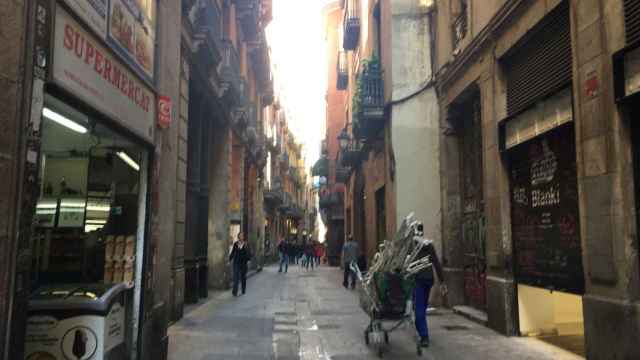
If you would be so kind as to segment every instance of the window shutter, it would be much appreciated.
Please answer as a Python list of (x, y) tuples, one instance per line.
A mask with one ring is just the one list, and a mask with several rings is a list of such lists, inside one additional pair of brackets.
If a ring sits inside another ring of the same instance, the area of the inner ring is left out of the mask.
[(635, 43), (636, 41), (640, 41), (640, 1), (636, 0), (624, 0), (624, 18), (625, 24), (626, 40), (628, 45)]
[(559, 90), (571, 82), (572, 74), (572, 61), (570, 27), (569, 6), (568, 1), (563, 1), (558, 7), (551, 12), (538, 24), (507, 54), (503, 60), (507, 77), (507, 111), (509, 116), (515, 115), (544, 98), (550, 94)]

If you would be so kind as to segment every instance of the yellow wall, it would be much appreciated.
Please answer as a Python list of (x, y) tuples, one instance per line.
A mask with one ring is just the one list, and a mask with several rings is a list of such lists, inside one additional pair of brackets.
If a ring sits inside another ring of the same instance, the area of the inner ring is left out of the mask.
[(552, 292), (545, 289), (518, 284), (518, 302), (520, 329), (521, 335), (533, 335), (556, 334), (563, 335), (580, 334), (584, 333), (582, 305), (582, 297), (575, 295), (556, 291)]

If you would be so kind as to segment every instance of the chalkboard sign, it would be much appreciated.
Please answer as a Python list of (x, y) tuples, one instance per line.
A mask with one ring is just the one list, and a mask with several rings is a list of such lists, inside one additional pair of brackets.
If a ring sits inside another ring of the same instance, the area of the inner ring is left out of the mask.
[(584, 293), (584, 280), (581, 251), (574, 126), (570, 123), (550, 131), (516, 147), (509, 151), (512, 231), (514, 249), (516, 281), (525, 284), (578, 294)]

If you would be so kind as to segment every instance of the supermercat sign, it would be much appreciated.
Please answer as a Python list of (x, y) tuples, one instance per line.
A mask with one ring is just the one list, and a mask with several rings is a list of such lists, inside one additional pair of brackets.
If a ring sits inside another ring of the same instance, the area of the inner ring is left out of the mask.
[(156, 102), (154, 93), (130, 70), (93, 36), (86, 31), (64, 10), (58, 6), (56, 16), (53, 70), (53, 78), (55, 82), (136, 134), (150, 142), (153, 142), (153, 134)]

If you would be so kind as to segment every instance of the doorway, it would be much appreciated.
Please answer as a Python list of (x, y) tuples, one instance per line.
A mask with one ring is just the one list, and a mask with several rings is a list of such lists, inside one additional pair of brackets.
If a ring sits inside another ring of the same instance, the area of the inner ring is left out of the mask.
[(574, 124), (567, 123), (509, 149), (509, 168), (511, 200), (511, 218), (519, 317), (520, 335), (532, 336), (581, 356), (585, 355), (584, 342), (584, 324), (582, 308), (582, 295), (584, 291), (584, 280), (580, 234)]
[(459, 105), (460, 109), (458, 122), (460, 129), (460, 135), (459, 139), (461, 152), (460, 163), (462, 206), (462, 246), (464, 281), (464, 298), (465, 304), (479, 310), (486, 311), (486, 271), (485, 240), (484, 192), (483, 179), (483, 150), (480, 93), (474, 88), (468, 98)]
[[(38, 174), (41, 193), (34, 214), (35, 226), (32, 239), (33, 247), (30, 284), (31, 298), (42, 301), (30, 303), (28, 312), (26, 354), (45, 353), (67, 358), (71, 351), (64, 346), (52, 346), (53, 341), (41, 341), (32, 339), (51, 339), (44, 328), (36, 326), (43, 317), (55, 318), (58, 332), (75, 321), (87, 321), (81, 315), (88, 303), (96, 304), (100, 301), (114, 301), (104, 316), (112, 321), (108, 340), (114, 344), (106, 351), (116, 358), (128, 359), (136, 354), (142, 287), (142, 270), (145, 248), (145, 237), (148, 155), (146, 148), (116, 129), (105, 124), (90, 110), (85, 111), (60, 98), (46, 94), (42, 114), (42, 138)], [(95, 323), (87, 322), (86, 328), (91, 330)], [(66, 342), (64, 337), (55, 341)]]

